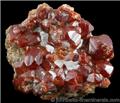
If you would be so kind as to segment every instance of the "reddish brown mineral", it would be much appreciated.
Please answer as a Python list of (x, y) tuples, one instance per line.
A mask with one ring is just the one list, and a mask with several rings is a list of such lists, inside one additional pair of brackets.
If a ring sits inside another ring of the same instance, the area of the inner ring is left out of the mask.
[(64, 4), (57, 9), (54, 9), (44, 3), (38, 6), (37, 9), (30, 11), (27, 19), (20, 24), (13, 25), (9, 27), (6, 31), (6, 41), (5, 43), (7, 51), (7, 57), (9, 62), (14, 69), (15, 74), (14, 75), (13, 83), (16, 89), (26, 93), (31, 92), (38, 95), (44, 99), (49, 99), (61, 96), (67, 96), (65, 97), (73, 96), (71, 97), (93, 93), (96, 87), (102, 87), (107, 88), (110, 84), (109, 78), (110, 78), (113, 71), (113, 67), (110, 63), (110, 61), (114, 56), (113, 46), (112, 41), (108, 35), (104, 34), (97, 36), (92, 36), (93, 26), (89, 22), (81, 18), (80, 14), (76, 13), (73, 8), (66, 4)]

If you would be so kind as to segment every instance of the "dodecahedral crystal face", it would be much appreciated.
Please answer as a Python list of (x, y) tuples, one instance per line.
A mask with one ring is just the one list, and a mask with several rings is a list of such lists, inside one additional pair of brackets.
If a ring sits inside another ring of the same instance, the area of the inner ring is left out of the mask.
[(35, 94), (40, 95), (41, 98), (45, 99), (49, 99), (57, 97), (61, 95), (66, 97), (73, 96), (85, 95), (86, 94), (93, 93), (96, 87), (102, 87), (107, 88), (110, 84), (109, 78), (113, 71), (113, 67), (110, 63), (110, 61), (114, 56), (112, 40), (105, 34), (97, 36), (93, 36), (91, 32), (95, 29), (89, 22), (81, 18), (80, 14), (76, 13), (73, 8), (66, 4), (63, 5), (56, 9), (51, 8), (50, 6), (44, 3), (45, 4), (40, 4), (37, 8), (29, 12), (28, 18), (26, 19), (20, 24), (10, 26), (6, 31), (6, 41), (5, 43), (7, 51), (7, 57), (9, 62), (14, 69), (15, 74), (14, 75), (13, 83), (16, 89), (26, 93), (31, 92)]

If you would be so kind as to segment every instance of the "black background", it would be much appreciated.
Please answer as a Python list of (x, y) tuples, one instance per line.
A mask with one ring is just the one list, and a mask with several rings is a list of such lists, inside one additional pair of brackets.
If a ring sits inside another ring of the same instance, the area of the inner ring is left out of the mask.
[[(112, 76), (110, 79), (112, 83), (111, 84), (109, 87), (110, 88), (105, 89), (97, 88), (95, 94), (91, 94), (85, 97), (86, 98), (120, 98), (120, 52), (120, 36), (119, 38), (120, 32), (120, 14), (119, 16), (120, 10), (120, 2), (95, 2), (86, 2), (66, 1), (68, 2), (62, 1), (53, 1), (51, 2), (49, 1), (45, 3), (47, 3), (54, 8), (56, 8), (65, 3), (70, 5), (74, 7), (76, 12), (79, 12), (83, 18), (89, 21), (94, 27), (93, 35), (99, 35), (103, 33), (105, 33), (109, 35), (112, 38), (114, 47), (115, 56), (113, 60), (111, 60), (112, 63), (114, 67), (114, 71)], [(23, 1), (11, 2), (3, 2), (2, 0), (2, 6), (1, 25), (1, 35), (2, 39), (1, 43), (2, 47), (1, 59), (2, 69), (2, 94), (2, 103), (16, 103), (20, 102), (23, 103), (27, 102), (32, 103), (44, 102), (45, 101), (41, 101), (38, 96), (34, 96), (31, 94), (24, 94), (15, 90), (12, 84), (13, 72), (12, 68), (8, 63), (6, 59), (6, 51), (4, 46), (5, 38), (5, 29), (7, 29), (10, 25), (15, 24), (21, 23), (27, 16), (29, 10), (30, 11), (32, 9), (37, 8), (37, 5), (44, 2), (31, 1), (27, 2), (28, 1), (21, 2)]]

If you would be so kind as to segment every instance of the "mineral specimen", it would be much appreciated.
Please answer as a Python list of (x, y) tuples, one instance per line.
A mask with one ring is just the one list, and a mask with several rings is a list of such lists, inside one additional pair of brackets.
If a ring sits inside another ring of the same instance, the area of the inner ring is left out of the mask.
[(113, 46), (112, 41), (108, 35), (104, 34), (97, 36), (93, 36), (91, 32), (95, 29), (89, 22), (81, 18), (80, 14), (76, 13), (73, 8), (66, 4), (64, 4), (57, 9), (55, 9), (44, 3), (41, 4), (35, 9), (29, 12), (28, 17), (20, 24), (13, 25), (9, 27), (6, 31), (6, 39), (5, 44), (7, 51), (7, 57), (8, 61), (14, 69), (15, 74), (14, 75), (13, 83), (16, 89), (26, 93), (33, 92), (33, 94), (38, 95), (44, 99), (49, 99), (58, 97), (63, 96), (67, 97), (82, 96), (91, 93), (93, 93), (96, 87), (100, 87), (107, 88), (110, 84), (109, 78), (110, 78), (113, 71), (113, 67), (110, 63), (110, 61), (114, 56)]

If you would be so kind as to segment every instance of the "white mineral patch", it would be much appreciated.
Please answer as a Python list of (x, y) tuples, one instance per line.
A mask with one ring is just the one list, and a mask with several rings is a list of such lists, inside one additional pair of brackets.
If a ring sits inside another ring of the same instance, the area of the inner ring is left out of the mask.
[(45, 76), (45, 72), (44, 71), (40, 71), (40, 74), (42, 74), (42, 76)]
[(113, 71), (113, 66), (109, 65), (105, 65), (105, 71), (109, 74), (111, 74)]
[(42, 63), (42, 59), (39, 53), (35, 58), (35, 62), (39, 65)]
[(31, 76), (34, 77), (35, 77), (35, 71), (31, 71)]
[(33, 62), (33, 56), (29, 55), (27, 55), (26, 57), (25, 55), (24, 62), (26, 66), (30, 66)]
[(51, 19), (49, 18), (54, 19), (55, 17), (55, 13), (54, 12), (50, 12), (48, 15), (48, 19)]
[(55, 32), (54, 31), (51, 35), (52, 40), (55, 41), (57, 40), (57, 33)]
[(40, 82), (36, 79), (34, 79), (33, 81), (34, 83), (38, 83)]
[(77, 63), (79, 62), (68, 61), (64, 61), (64, 65), (65, 64), (67, 69), (70, 70), (74, 70), (79, 68), (77, 67), (81, 66)]
[(64, 61), (62, 60), (55, 60), (54, 62), (59, 68), (63, 68), (62, 67), (64, 63)]
[(64, 68), (60, 68), (58, 72), (58, 76), (59, 74), (61, 76), (64, 81), (66, 77), (65, 74), (65, 73), (63, 69)]
[(83, 39), (82, 38), (79, 44), (76, 49), (82, 48), (81, 47), (83, 43)]
[(52, 19), (56, 18), (55, 17), (55, 13), (52, 12), (51, 15)]
[(89, 53), (94, 53), (95, 52), (97, 48), (95, 43), (94, 40), (90, 39), (89, 44)]
[(78, 21), (74, 21), (72, 24), (72, 26), (79, 26), (79, 22)]
[(38, 42), (41, 41), (39, 36), (38, 38), (37, 36), (37, 40)]
[(68, 70), (73, 70), (77, 69), (80, 65), (79, 65), (77, 60), (77, 62), (69, 61), (61, 60), (57, 60), (54, 62), (59, 68), (63, 68), (62, 67), (64, 63), (66, 67)]
[(87, 78), (87, 81), (90, 82), (94, 82), (95, 80), (94, 75), (95, 77), (94, 73), (90, 74), (89, 74)]
[(53, 53), (55, 50), (56, 49), (52, 46), (48, 44), (46, 46), (47, 51), (51, 53)]
[(65, 70), (65, 74), (69, 73), (68, 72), (68, 70)]
[(61, 76), (64, 81), (66, 78), (64, 73), (62, 73)]
[(46, 46), (48, 41), (48, 33), (47, 33), (43, 31), (40, 32), (41, 40), (41, 46)]
[(97, 81), (101, 81), (103, 78), (104, 77), (100, 74), (97, 74), (96, 73), (95, 78)]
[(48, 26), (48, 19), (44, 19), (42, 22), (42, 23), (44, 26)]
[(40, 42), (41, 46), (45, 47), (47, 45), (48, 41), (48, 33), (47, 33), (43, 31), (42, 31), (40, 27), (37, 27), (34, 31), (34, 32), (38, 32), (41, 38), (42, 39), (38, 41), (42, 41)]
[(69, 37), (73, 42), (74, 40), (75, 45), (78, 45), (80, 43), (81, 39), (81, 35), (75, 31), (69, 31), (68, 33)]
[(74, 53), (78, 54), (78, 52), (76, 48), (73, 52)]
[(73, 52), (73, 53), (77, 53), (78, 54), (77, 50), (82, 47), (83, 41), (83, 40), (82, 38), (78, 46), (77, 47)]
[(49, 72), (52, 76), (53, 80), (56, 76), (56, 73), (54, 71), (50, 70)]
[(70, 15), (64, 12), (63, 13), (62, 11), (61, 16), (68, 18), (69, 16)]
[(62, 47), (65, 48), (69, 48), (70, 47), (70, 43), (66, 41), (63, 41), (62, 43)]

